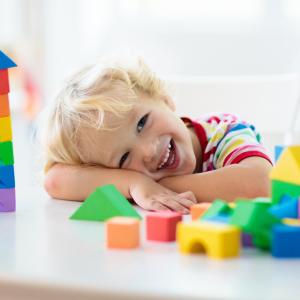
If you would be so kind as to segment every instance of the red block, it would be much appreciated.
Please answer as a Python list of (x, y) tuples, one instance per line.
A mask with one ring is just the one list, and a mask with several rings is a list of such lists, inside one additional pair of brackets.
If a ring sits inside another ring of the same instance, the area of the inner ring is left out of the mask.
[(157, 241), (167, 242), (176, 240), (176, 226), (178, 222), (182, 221), (182, 214), (177, 212), (170, 212), (162, 212), (148, 213), (146, 216), (146, 236), (148, 240)]
[(7, 69), (3, 69), (1, 70), (0, 71), (0, 95), (7, 94), (9, 93), (9, 84), (8, 75), (8, 71)]

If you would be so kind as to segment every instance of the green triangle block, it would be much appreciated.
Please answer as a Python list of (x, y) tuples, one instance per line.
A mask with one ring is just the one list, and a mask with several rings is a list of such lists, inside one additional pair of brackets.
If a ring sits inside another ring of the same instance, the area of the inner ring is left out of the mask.
[(128, 201), (117, 189), (113, 184), (109, 184), (96, 188), (88, 197), (82, 204), (70, 217), (70, 219), (75, 220), (104, 221), (112, 217), (117, 216), (122, 216), (133, 217), (141, 219), (141, 217), (134, 208)]
[(212, 204), (206, 211), (199, 219), (200, 220), (204, 220), (207, 218), (214, 217), (220, 215), (220, 214), (225, 215), (229, 215), (232, 213), (232, 209), (225, 201), (218, 199), (212, 203)]

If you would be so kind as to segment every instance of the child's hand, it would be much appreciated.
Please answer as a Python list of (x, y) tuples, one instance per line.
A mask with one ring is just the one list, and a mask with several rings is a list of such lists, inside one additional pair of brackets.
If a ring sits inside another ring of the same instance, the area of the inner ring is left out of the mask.
[(141, 176), (141, 177), (130, 189), (130, 193), (133, 199), (138, 205), (147, 210), (161, 211), (162, 210), (172, 210), (185, 213), (189, 213), (189, 207), (198, 202), (197, 201), (194, 195), (191, 191), (184, 192), (179, 194), (171, 190), (164, 187), (150, 178), (145, 176)]

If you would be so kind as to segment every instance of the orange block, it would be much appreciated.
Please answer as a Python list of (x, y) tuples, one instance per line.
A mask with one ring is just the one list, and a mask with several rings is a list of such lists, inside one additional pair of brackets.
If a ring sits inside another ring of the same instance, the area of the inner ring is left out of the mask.
[(140, 224), (139, 220), (135, 218), (125, 217), (113, 217), (106, 222), (106, 243), (108, 248), (113, 248), (130, 249), (139, 247), (140, 241)]
[(211, 205), (211, 203), (209, 202), (204, 202), (196, 204), (192, 206), (191, 207), (190, 209), (192, 220), (196, 220), (200, 218), (199, 217), (203, 216), (202, 215)]
[(6, 94), (2, 95), (0, 95), (0, 118), (3, 117), (9, 116), (10, 115), (10, 111), (8, 95)]

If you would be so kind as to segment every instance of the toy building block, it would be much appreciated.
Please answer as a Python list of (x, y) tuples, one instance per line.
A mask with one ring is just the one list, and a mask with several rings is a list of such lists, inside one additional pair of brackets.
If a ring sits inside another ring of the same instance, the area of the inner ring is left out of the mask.
[(225, 202), (221, 200), (217, 199), (212, 204), (199, 219), (204, 220), (208, 217), (212, 217), (216, 216), (220, 214), (226, 214), (228, 215), (232, 213), (232, 208), (229, 207), (228, 203)]
[(14, 163), (13, 150), (13, 146), (11, 141), (6, 141), (8, 142), (0, 142), (0, 166), (7, 165), (13, 165)]
[(3, 212), (8, 212), (15, 211), (16, 206), (15, 195), (15, 190), (14, 188), (6, 189), (0, 188), (0, 211)]
[(284, 146), (276, 145), (274, 151), (274, 159), (275, 157), (274, 161), (277, 162), (280, 156), (285, 148)]
[(270, 178), (272, 182), (272, 203), (278, 203), (280, 199), (284, 194), (288, 194), (291, 196), (300, 196), (300, 146), (288, 146), (282, 153), (276, 164), (272, 169), (270, 173)]
[(10, 114), (10, 110), (8, 96), (7, 94), (3, 94), (5, 95), (0, 95), (0, 118), (9, 116)]
[(298, 218), (299, 202), (298, 198), (294, 198), (291, 197), (290, 196), (288, 201), (284, 200), (285, 201), (280, 201), (279, 203), (274, 205), (268, 210), (270, 213), (278, 218), (282, 219), (283, 218)]
[(223, 224), (212, 223), (210, 222), (194, 221), (190, 223), (179, 222), (177, 226), (177, 239), (180, 252), (185, 254), (199, 252), (206, 252), (209, 258), (221, 259), (235, 257), (239, 255), (240, 245), (240, 231), (237, 227)]
[(236, 206), (235, 202), (229, 202), (228, 205), (230, 208), (234, 209)]
[(147, 240), (154, 241), (167, 242), (176, 241), (176, 226), (178, 222), (182, 221), (182, 214), (176, 212), (166, 211), (161, 212), (157, 212), (149, 213), (146, 216), (146, 236)]
[(290, 183), (273, 180), (272, 181), (272, 202), (275, 204), (279, 202), (282, 197), (288, 194), (289, 195), (292, 197), (298, 197), (300, 194), (300, 185), (292, 184)]
[(10, 114), (9, 100), (8, 96), (9, 90), (9, 83), (8, 68), (14, 67), (17, 65), (1, 51), (0, 52), (0, 212), (15, 211), (16, 202), (15, 197), (15, 189), (14, 166), (14, 162), (12, 142), (12, 130)]
[(196, 220), (200, 218), (204, 213), (211, 205), (213, 203), (207, 202), (203, 202), (201, 203), (195, 204), (191, 206), (190, 211), (192, 220)]
[(9, 85), (8, 74), (8, 70), (6, 69), (0, 69), (0, 95), (4, 94), (8, 94), (9, 92)]
[(252, 247), (254, 246), (253, 243), (252, 235), (248, 233), (244, 233), (243, 231), (242, 236), (242, 243), (243, 247)]
[(0, 69), (7, 69), (12, 67), (16, 67), (17, 65), (6, 55), (0, 50)]
[(283, 224), (291, 226), (300, 226), (300, 219), (287, 218), (283, 218), (282, 221)]
[(0, 118), (0, 142), (11, 141), (12, 139), (12, 135), (11, 118), (9, 117), (2, 117), (4, 118)]
[(140, 241), (140, 222), (138, 219), (129, 217), (114, 217), (106, 221), (106, 244), (108, 248), (113, 248), (130, 249), (139, 247)]
[(230, 215), (219, 214), (219, 215), (214, 216), (210, 217), (206, 217), (205, 220), (205, 221), (209, 222), (213, 222), (220, 223), (228, 224), (230, 219)]
[(268, 197), (256, 197), (258, 198), (254, 198), (253, 201), (253, 202), (260, 203), (267, 203), (272, 204), (272, 199)]
[(243, 232), (252, 234), (253, 239), (253, 243), (258, 247), (262, 249), (269, 249), (271, 241), (271, 227), (275, 224), (281, 221), (268, 212), (270, 205), (269, 203), (259, 202), (252, 202), (245, 200), (237, 200), (237, 205), (231, 216), (229, 223), (230, 224), (237, 226), (242, 229)]
[(141, 219), (140, 215), (137, 212), (124, 196), (121, 194), (113, 184), (109, 184), (99, 187), (97, 187), (94, 192), (90, 194), (80, 207), (71, 215), (70, 219), (77, 220), (104, 221), (112, 217), (117, 216), (122, 216), (133, 217)]
[(13, 188), (15, 187), (14, 168), (13, 164), (8, 166), (0, 166), (0, 189)]
[(290, 226), (282, 224), (278, 224), (272, 227), (272, 246), (271, 251), (273, 256), (279, 258), (300, 258), (300, 226)]
[(1, 51), (0, 52), (0, 95), (7, 94), (9, 93), (9, 83), (8, 72), (8, 68), (15, 67), (16, 65), (12, 60)]

